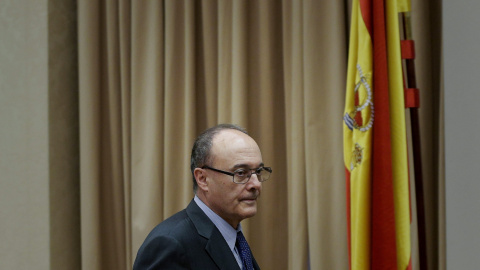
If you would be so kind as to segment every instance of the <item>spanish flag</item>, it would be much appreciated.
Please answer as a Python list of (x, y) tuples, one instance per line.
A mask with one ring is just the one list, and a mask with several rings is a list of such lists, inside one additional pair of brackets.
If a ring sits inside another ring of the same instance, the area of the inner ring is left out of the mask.
[(408, 0), (353, 0), (345, 106), (344, 117), (344, 162), (346, 171), (348, 231), (350, 269), (411, 269), (410, 226), (410, 206), (404, 95), (398, 16), (400, 12), (409, 11), (410, 7)]

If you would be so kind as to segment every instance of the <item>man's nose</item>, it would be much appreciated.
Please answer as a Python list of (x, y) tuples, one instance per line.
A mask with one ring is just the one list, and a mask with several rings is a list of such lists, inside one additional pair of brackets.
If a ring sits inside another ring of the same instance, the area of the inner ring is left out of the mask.
[(254, 189), (259, 189), (261, 186), (261, 182), (260, 182), (257, 174), (253, 174), (252, 172), (252, 174), (249, 181), (247, 182), (248, 188), (249, 189), (256, 188)]

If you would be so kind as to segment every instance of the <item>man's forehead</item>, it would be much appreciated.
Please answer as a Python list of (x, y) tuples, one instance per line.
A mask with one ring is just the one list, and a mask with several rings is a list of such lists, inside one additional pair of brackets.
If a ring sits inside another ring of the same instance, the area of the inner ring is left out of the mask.
[(257, 144), (251, 137), (246, 134), (236, 130), (223, 130), (214, 137), (212, 141), (212, 145), (211, 154), (215, 156), (217, 155), (222, 156), (225, 154), (230, 154), (248, 152), (252, 152), (260, 154), (260, 151)]

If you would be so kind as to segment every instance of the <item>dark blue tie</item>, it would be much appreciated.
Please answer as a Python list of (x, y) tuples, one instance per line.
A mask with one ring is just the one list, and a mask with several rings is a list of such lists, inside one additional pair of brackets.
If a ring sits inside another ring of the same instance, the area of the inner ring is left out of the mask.
[(240, 230), (237, 234), (236, 242), (236, 246), (238, 251), (244, 267), (243, 269), (249, 270), (253, 270), (252, 255), (248, 244), (242, 232)]

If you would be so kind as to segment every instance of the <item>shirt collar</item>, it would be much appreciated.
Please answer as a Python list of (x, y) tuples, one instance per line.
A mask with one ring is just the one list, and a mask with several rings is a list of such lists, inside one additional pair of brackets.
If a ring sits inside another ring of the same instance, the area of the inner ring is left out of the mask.
[(209, 218), (214, 224), (218, 229), (226, 241), (228, 245), (232, 252), (234, 252), (235, 245), (236, 241), (237, 232), (242, 230), (240, 222), (236, 230), (231, 225), (218, 215), (212, 210), (199, 198), (195, 194), (194, 200), (196, 203)]

